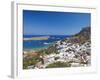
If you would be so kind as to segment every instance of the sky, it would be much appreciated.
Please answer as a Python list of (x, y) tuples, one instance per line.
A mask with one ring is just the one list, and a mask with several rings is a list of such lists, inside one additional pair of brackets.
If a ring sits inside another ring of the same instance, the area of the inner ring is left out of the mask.
[(90, 26), (91, 22), (90, 19), (91, 21), (91, 14), (89, 13), (78, 13), (72, 12), (74, 13), (68, 12), (59, 12), (43, 11), (39, 11), (27, 10), (23, 10), (23, 31), (24, 33), (22, 34), (27, 35), (72, 35), (79, 32), (81, 29), (85, 27)]

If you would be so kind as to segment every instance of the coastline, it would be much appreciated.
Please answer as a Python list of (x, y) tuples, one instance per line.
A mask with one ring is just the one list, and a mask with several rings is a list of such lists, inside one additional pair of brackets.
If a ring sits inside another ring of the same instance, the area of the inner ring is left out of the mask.
[(37, 37), (25, 38), (22, 40), (49, 40), (47, 39), (51, 36), (39, 36), (41, 37)]
[(40, 47), (35, 48), (23, 49), (23, 51), (28, 51), (26, 52), (31, 51), (35, 51), (48, 48), (49, 44), (48, 46)]

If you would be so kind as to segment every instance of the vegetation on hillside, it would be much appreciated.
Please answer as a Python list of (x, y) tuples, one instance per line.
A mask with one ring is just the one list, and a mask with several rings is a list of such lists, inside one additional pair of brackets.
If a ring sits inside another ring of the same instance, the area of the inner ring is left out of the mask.
[(71, 65), (71, 64), (66, 62), (62, 62), (58, 61), (59, 62), (55, 62), (50, 64), (45, 68), (55, 68), (66, 67), (70, 67)]

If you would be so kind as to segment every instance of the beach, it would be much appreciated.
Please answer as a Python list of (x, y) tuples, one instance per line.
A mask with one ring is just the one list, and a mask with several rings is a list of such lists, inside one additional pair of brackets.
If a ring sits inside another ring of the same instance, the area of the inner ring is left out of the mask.
[(49, 36), (41, 36), (39, 37), (34, 37), (28, 38), (24, 38), (24, 40), (48, 40)]

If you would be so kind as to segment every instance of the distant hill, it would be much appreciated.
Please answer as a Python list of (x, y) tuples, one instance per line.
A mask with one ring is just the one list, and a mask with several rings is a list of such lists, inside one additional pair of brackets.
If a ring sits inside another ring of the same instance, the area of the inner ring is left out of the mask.
[(90, 27), (86, 27), (84, 28), (78, 33), (73, 36), (80, 36), (78, 37), (82, 36), (87, 40), (91, 38), (91, 28)]
[(82, 30), (76, 34), (71, 37), (72, 38), (67, 39), (67, 38), (61, 41), (64, 41), (72, 43), (77, 43), (82, 44), (86, 42), (86, 41), (90, 41), (91, 35), (91, 28), (89, 27), (84, 27), (86, 28), (82, 28)]

